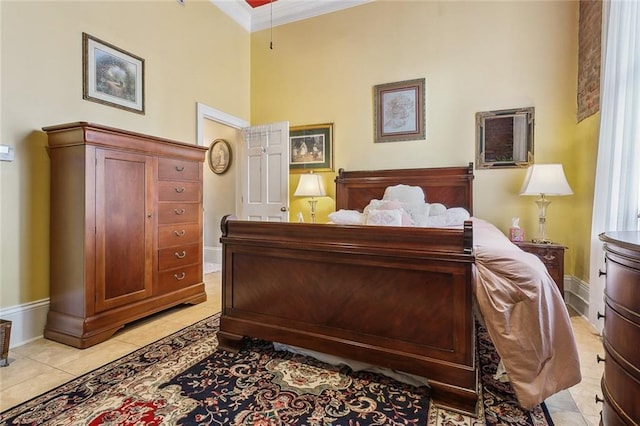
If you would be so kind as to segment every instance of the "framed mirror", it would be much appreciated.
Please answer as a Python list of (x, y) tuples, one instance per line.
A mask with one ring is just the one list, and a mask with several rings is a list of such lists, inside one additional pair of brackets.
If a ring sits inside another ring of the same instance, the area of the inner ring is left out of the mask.
[(495, 168), (508, 168), (527, 167), (533, 163), (534, 145), (534, 106), (525, 108), (500, 110), (476, 113), (476, 169)]

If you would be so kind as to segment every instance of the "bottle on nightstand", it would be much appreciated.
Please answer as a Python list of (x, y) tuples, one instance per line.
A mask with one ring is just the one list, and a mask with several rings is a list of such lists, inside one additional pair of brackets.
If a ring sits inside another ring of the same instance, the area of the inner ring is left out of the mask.
[(524, 241), (524, 231), (519, 225), (519, 217), (515, 217), (513, 218), (512, 219), (512, 225), (510, 229), (510, 240), (513, 242), (520, 242)]

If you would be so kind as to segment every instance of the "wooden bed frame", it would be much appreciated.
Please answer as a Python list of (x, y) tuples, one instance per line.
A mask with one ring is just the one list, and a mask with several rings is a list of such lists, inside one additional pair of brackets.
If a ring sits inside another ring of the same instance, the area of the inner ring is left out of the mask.
[[(243, 336), (255, 337), (343, 357), (425, 377), (431, 388), (431, 397), (435, 403), (475, 415), (478, 401), (478, 378), (475, 361), (475, 331), (472, 307), (473, 246), (471, 221), (459, 229), (365, 226), (241, 221), (225, 217), (222, 221), (223, 268), (222, 285), (222, 314), (218, 336), (220, 348), (237, 351)], [(371, 199), (381, 199), (386, 187), (401, 183), (423, 187), (429, 203), (440, 202), (449, 207), (463, 207), (472, 212), (473, 165), (465, 167), (346, 172), (341, 169), (336, 180), (336, 209), (363, 209)]]

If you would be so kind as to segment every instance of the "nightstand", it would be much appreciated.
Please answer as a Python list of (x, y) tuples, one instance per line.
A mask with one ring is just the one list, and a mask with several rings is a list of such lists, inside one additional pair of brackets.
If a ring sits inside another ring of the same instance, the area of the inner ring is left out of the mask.
[(550, 275), (555, 282), (564, 298), (564, 286), (563, 282), (564, 278), (564, 252), (567, 247), (557, 244), (553, 244), (535, 243), (528, 241), (524, 242), (513, 242), (524, 251), (534, 254), (541, 260), (546, 267)]

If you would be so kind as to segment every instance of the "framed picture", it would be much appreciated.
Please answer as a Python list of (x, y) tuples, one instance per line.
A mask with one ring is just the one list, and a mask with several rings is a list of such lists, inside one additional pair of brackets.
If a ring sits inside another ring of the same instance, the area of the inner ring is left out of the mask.
[(231, 163), (232, 157), (232, 153), (230, 145), (225, 139), (215, 139), (210, 145), (207, 155), (209, 167), (216, 174), (222, 174), (227, 171)]
[(333, 171), (333, 123), (321, 124), (292, 127), (290, 129), (290, 171), (294, 173), (303, 173), (310, 170), (319, 172), (326, 171)]
[(144, 59), (127, 52), (83, 32), (83, 99), (126, 110), (141, 114), (145, 114), (144, 95)]
[(374, 111), (375, 143), (425, 139), (425, 78), (378, 85), (374, 86)]

